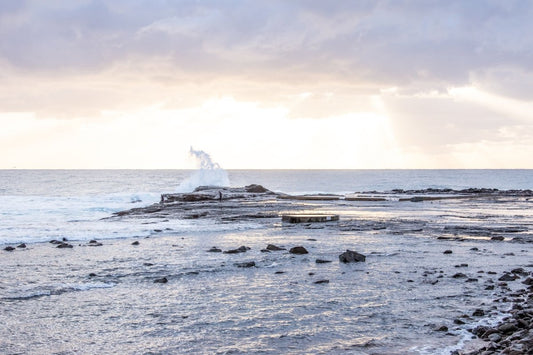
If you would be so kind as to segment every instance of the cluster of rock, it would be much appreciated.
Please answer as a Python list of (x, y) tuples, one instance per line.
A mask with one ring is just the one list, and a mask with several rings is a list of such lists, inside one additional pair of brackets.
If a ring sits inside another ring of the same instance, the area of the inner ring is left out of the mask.
[[(502, 281), (514, 281), (526, 277), (522, 282), (528, 288), (515, 291), (511, 291), (503, 297), (494, 301), (512, 303), (512, 308), (509, 313), (511, 314), (505, 318), (497, 326), (479, 326), (471, 330), (472, 333), (487, 343), (485, 345), (474, 351), (466, 353), (458, 351), (454, 355), (484, 355), (507, 354), (512, 355), (533, 354), (533, 279), (528, 272), (521, 268), (518, 268), (506, 273), (497, 280)], [(485, 312), (481, 308), (474, 311), (473, 316), (484, 316)]]
[(20, 244), (15, 247), (11, 246), (7, 246), (2, 250), (6, 251), (10, 251), (9, 252), (16, 250), (17, 248), (20, 249), (25, 249), (27, 247), (25, 243), (22, 243)]
[[(461, 189), (459, 190), (447, 188), (443, 189), (433, 188), (429, 188), (425, 189), (415, 189), (411, 190), (395, 189), (389, 191), (394, 194), (490, 194), (506, 196), (514, 196), (529, 197), (533, 196), (533, 191), (529, 189), (519, 190), (515, 189), (507, 190), (501, 190), (493, 188), (475, 188)], [(370, 191), (369, 193), (379, 193), (376, 191)]]

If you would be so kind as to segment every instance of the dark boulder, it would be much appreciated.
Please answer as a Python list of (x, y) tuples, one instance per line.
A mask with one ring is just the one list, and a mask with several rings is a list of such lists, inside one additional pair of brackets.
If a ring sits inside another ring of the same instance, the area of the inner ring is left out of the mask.
[(302, 246), (298, 246), (291, 248), (288, 253), (300, 255), (307, 254), (308, 254), (308, 251)]
[(268, 244), (266, 248), (267, 250), (272, 251), (277, 251), (286, 250), (286, 248), (280, 247), (277, 246), (272, 244)]
[(481, 309), (477, 309), (473, 312), (472, 316), (479, 317), (480, 317), (485, 315), (485, 312)]
[(17, 248), (26, 248), (27, 247), (25, 243), (22, 243), (18, 245)]
[(451, 254), (454, 252), (451, 250), (446, 250), (442, 253), (445, 254)]
[(91, 240), (90, 242), (89, 240), (88, 246), (95, 247), (100, 246), (104, 245), (103, 244), (95, 240)]
[(219, 248), (215, 247), (212, 247), (208, 250), (206, 251), (211, 252), (218, 252), (216, 253), (221, 252), (223, 251)]
[(503, 241), (505, 238), (502, 236), (494, 236), (490, 238), (492, 239), (490, 240), (497, 241)]
[(15, 249), (15, 248), (11, 246), (8, 246), (3, 249), (6, 251), (14, 251)]
[(71, 244), (63, 242), (63, 243), (57, 245), (57, 248), (73, 248), (73, 246)]
[(365, 262), (366, 258), (364, 255), (354, 251), (349, 250), (345, 250), (347, 251), (338, 256), (340, 257), (339, 258), (340, 262), (346, 263), (357, 262)]
[(140, 243), (139, 241), (135, 241), (130, 244), (136, 246), (141, 244)]
[(457, 273), (453, 275), (452, 278), (468, 278), (466, 277), (468, 276), (463, 273)]

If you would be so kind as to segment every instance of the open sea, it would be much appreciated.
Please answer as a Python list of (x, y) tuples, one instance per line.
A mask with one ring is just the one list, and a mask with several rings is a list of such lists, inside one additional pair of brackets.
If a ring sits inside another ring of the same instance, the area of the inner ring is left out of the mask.
[[(159, 202), (161, 193), (184, 192), (184, 187), (228, 182), (235, 187), (258, 183), (275, 192), (294, 194), (385, 192), (398, 189), (454, 188), (533, 189), (533, 170), (240, 170), (214, 171), (164, 170), (0, 170), (0, 248), (26, 243), (27, 248), (9, 252), (0, 250), (0, 267), (4, 273), (0, 281), (0, 354), (235, 354), (446, 354), (465, 348), (472, 337), (468, 330), (476, 325), (495, 323), (505, 315), (507, 305), (492, 305), (496, 293), (485, 288), (493, 281), (486, 272), (499, 274), (511, 268), (533, 265), (531, 250), (533, 238), (533, 202), (528, 199), (509, 202), (446, 201), (415, 203), (362, 203), (321, 205), (322, 210), (341, 214), (341, 221), (351, 221), (346, 228), (288, 228), (280, 223), (249, 221), (226, 223), (208, 219), (186, 219), (149, 222), (144, 219), (109, 218), (113, 213)], [(260, 253), (267, 244), (290, 246), (303, 245), (311, 251), (309, 256), (298, 257), (288, 254)], [(349, 248), (367, 254), (367, 262), (350, 266), (338, 263), (338, 254)], [(436, 236), (460, 236), (469, 227), (505, 236), (501, 243), (492, 242), (487, 234), (467, 234), (460, 242)], [(205, 254), (214, 245), (226, 250), (242, 245), (252, 248), (245, 255)], [(75, 246), (70, 250), (59, 250), (47, 242), (64, 238)], [(258, 264), (253, 270), (235, 267), (233, 262), (253, 260)], [(473, 282), (459, 282), (453, 277), (459, 267)], [(474, 309), (485, 307), (486, 318), (470, 318)], [(92, 239), (105, 244), (97, 248), (83, 247)], [(153, 280), (165, 276), (169, 283), (155, 285)], [(316, 257), (334, 262), (322, 265), (315, 264)], [(434, 331), (439, 325), (447, 325), (449, 332)], [(458, 326), (453, 319), (465, 319), (465, 325)], [(523, 243), (511, 242), (518, 233)], [(140, 241), (138, 248), (131, 245), (132, 241)]]

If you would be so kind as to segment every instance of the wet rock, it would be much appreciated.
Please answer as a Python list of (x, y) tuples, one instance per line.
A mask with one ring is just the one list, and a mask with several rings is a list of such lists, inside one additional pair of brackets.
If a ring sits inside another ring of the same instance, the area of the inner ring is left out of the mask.
[(451, 250), (446, 250), (442, 253), (445, 254), (451, 254), (454, 252)]
[(461, 325), (465, 324), (465, 322), (459, 319), (454, 319), (453, 323), (457, 325)]
[(142, 264), (144, 265), (142, 266), (153, 266), (154, 264), (153, 263), (146, 262)]
[(330, 281), (328, 279), (324, 279), (322, 280), (318, 280), (313, 283), (315, 284), (328, 284)]
[(344, 263), (359, 262), (365, 262), (366, 260), (366, 256), (357, 252), (349, 250), (345, 250), (347, 251), (339, 255), (339, 261)]
[(530, 274), (527, 272), (522, 268), (516, 268), (512, 270), (511, 269), (511, 273), (516, 274), (523, 276), (526, 276)]
[(481, 317), (485, 315), (485, 314), (484, 310), (480, 309), (476, 309), (473, 313), (472, 316), (479, 317)]
[(270, 253), (271, 251), (267, 249), (261, 249), (260, 251), (263, 253)]
[(215, 247), (211, 247), (208, 251), (207, 249), (207, 252), (214, 252), (216, 253), (221, 252), (223, 251), (219, 248)]
[(18, 245), (17, 248), (26, 248), (27, 247), (25, 243), (22, 243)]
[(490, 240), (497, 241), (503, 241), (505, 238), (502, 236), (494, 236), (490, 238), (492, 239)]
[(249, 250), (250, 250), (250, 248), (245, 246), (242, 246), (236, 249), (233, 249), (222, 252), (225, 254), (232, 254), (243, 253)]
[(95, 273), (91, 273), (87, 276), (91, 277), (95, 277), (98, 275)]
[(167, 283), (168, 281), (169, 280), (165, 277), (160, 278), (156, 279), (155, 278), (154, 283)]
[(533, 285), (533, 278), (529, 277), (527, 279), (522, 282), (522, 284), (529, 285), (529, 286)]
[(506, 273), (497, 280), (502, 281), (513, 281), (519, 278), (518, 276), (512, 274)]
[(509, 334), (519, 329), (518, 328), (515, 324), (511, 323), (505, 323), (501, 325), (498, 328), (499, 331), (505, 334)]
[(434, 330), (436, 331), (447, 332), (449, 330), (447, 326), (443, 325), (439, 326), (436, 326)]
[(135, 241), (130, 244), (136, 246), (141, 244), (140, 243), (139, 241)]
[(485, 290), (494, 290), (495, 286), (493, 285), (489, 285), (485, 287)]
[(286, 272), (284, 271), (277, 271), (273, 274), (283, 274)]
[(333, 262), (329, 260), (317, 259), (316, 258), (315, 263), (320, 264), (329, 263)]
[(302, 246), (298, 246), (291, 248), (288, 253), (300, 255), (307, 254), (308, 254), (308, 251)]
[(15, 249), (15, 248), (11, 246), (8, 246), (3, 249), (6, 251), (14, 251)]
[(457, 273), (453, 275), (452, 278), (467, 278), (467, 275), (463, 273)]
[(98, 242), (95, 240), (91, 240), (90, 242), (89, 240), (88, 246), (95, 247), (104, 245), (102, 243)]
[(268, 244), (266, 248), (267, 250), (272, 251), (277, 251), (286, 250), (286, 248), (280, 247), (272, 244)]
[(74, 247), (70, 244), (68, 243), (64, 243), (64, 242), (62, 243), (57, 245), (57, 248), (72, 248)]
[(480, 281), (476, 278), (469, 278), (464, 282), (477, 282)]
[(453, 266), (457, 268), (468, 267), (469, 265), (465, 263), (461, 264), (460, 264)]
[(257, 264), (253, 261), (251, 261), (247, 262), (235, 263), (235, 266), (242, 268), (249, 268), (257, 266), (255, 265)]
[(256, 184), (252, 184), (250, 185), (244, 187), (244, 188), (246, 192), (251, 193), (264, 193), (269, 192), (271, 191), (267, 189), (260, 185)]
[(494, 342), (499, 342), (502, 338), (500, 334), (496, 333), (491, 333), (493, 334), (490, 334), (487, 338), (489, 341)]
[(475, 247), (470, 248), (471, 251), (479, 251), (479, 248)]
[(49, 242), (49, 243), (54, 244), (60, 244), (64, 242), (57, 240), (52, 240), (50, 241)]

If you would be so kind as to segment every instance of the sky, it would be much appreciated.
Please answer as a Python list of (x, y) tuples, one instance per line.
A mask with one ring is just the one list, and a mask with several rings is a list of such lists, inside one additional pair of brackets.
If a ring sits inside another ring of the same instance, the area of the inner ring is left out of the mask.
[(189, 153), (191, 147), (207, 152), (225, 169), (256, 169), (533, 168), (533, 1), (498, 1), (430, 0), (409, 1), (237, 0), (200, 1), (184, 0), (0, 0), (0, 169), (29, 168), (91, 169), (95, 168), (172, 169), (195, 168)]

